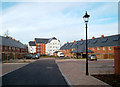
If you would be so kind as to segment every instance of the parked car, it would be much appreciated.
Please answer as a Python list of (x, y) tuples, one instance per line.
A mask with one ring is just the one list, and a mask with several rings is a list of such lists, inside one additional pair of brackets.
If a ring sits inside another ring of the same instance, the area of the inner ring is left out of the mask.
[(88, 56), (88, 60), (92, 61), (93, 60), (97, 61), (97, 59), (96, 55), (92, 54), (91, 54), (89, 55)]
[(48, 56), (46, 54), (42, 54), (39, 56)]
[(25, 57), (23, 58), (30, 59), (32, 58), (32, 54), (27, 54), (23, 56)]
[(41, 57), (39, 55), (35, 54), (31, 56), (33, 57), (31, 58), (35, 59), (39, 59)]
[(64, 54), (61, 52), (59, 52), (57, 53), (58, 57), (64, 57)]

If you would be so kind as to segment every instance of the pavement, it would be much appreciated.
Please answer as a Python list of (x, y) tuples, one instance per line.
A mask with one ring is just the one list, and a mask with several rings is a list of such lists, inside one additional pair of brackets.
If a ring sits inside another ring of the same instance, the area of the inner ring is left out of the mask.
[(77, 87), (82, 87), (86, 86), (87, 87), (92, 86), (90, 87), (94, 86), (97, 87), (95, 86), (100, 87), (111, 87), (111, 86), (105, 83), (104, 82), (97, 79), (91, 76), (91, 75), (96, 74), (107, 74), (114, 73), (114, 69), (113, 64), (114, 64), (113, 60), (103, 60), (93, 61), (89, 61), (89, 76), (87, 76), (85, 75), (86, 71), (85, 68), (86, 70), (86, 64), (85, 60), (73, 59), (67, 59), (65, 60), (61, 59), (57, 59), (56, 62), (61, 70), (69, 81), (73, 87), (79, 86)]
[(2, 74), (1, 72), (0, 76), (2, 76), (13, 71), (22, 67), (28, 64), (29, 63), (3, 63), (2, 66)]
[(17, 87), (15, 86), (22, 87), (26, 87), (26, 86), (28, 87), (35, 86), (39, 87), (48, 86), (48, 87), (53, 85), (57, 85), (55, 86), (60, 85), (61, 87), (65, 86), (63, 87), (68, 87), (67, 83), (60, 71), (56, 63), (55, 64), (55, 59), (51, 59), (53, 58), (49, 59), (41, 59), (31, 63), (21, 68), (9, 73), (4, 75), (3, 77), (2, 75), (2, 87), (10, 86), (11, 87)]

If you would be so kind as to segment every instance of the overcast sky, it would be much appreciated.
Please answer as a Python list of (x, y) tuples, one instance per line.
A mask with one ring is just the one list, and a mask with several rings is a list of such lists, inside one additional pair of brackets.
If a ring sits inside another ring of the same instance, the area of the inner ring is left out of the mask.
[(101, 37), (99, 36), (104, 35), (106, 36), (118, 34), (118, 3), (116, 2), (3, 2), (2, 5), (2, 33), (0, 30), (0, 35), (3, 35), (6, 30), (8, 30), (11, 36), (16, 39), (19, 40), (25, 44), (37, 37), (47, 37), (49, 38), (54, 37), (58, 38), (61, 42), (63, 44), (68, 41), (71, 42), (75, 40), (80, 40), (81, 38), (85, 39), (85, 24), (83, 18), (82, 18), (85, 13), (86, 10), (90, 16), (90, 17), (88, 25), (88, 37), (91, 38), (93, 37), (91, 36), (97, 37)]

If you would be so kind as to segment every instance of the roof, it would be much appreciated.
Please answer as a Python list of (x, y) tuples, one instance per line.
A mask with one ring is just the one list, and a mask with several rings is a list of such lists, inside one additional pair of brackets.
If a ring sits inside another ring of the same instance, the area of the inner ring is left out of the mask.
[[(46, 43), (44, 44), (49, 43), (53, 40), (57, 40), (57, 38), (53, 37), (51, 38), (35, 38), (37, 44), (38, 43)], [(61, 41), (59, 40), (58, 40), (59, 42)]]
[(2, 40), (2, 45), (6, 46), (15, 47), (21, 48), (25, 49), (26, 48), (25, 45), (20, 42), (17, 41), (12, 39), (13, 38), (7, 38), (3, 36), (0, 36), (0, 37)]
[(51, 42), (53, 40), (57, 40), (57, 38), (53, 37), (51, 38), (50, 38), (48, 42)]
[(32, 46), (36, 46), (35, 42), (33, 41), (29, 41), (29, 45)]
[(44, 44), (48, 43), (49, 39), (43, 38), (35, 38), (37, 44), (38, 43), (46, 43)]
[(53, 53), (57, 53), (61, 51), (56, 51)]
[[(116, 35), (114, 35), (105, 37), (101, 37), (93, 39), (88, 39), (88, 43), (87, 41), (88, 44), (88, 47), (99, 47), (112, 46), (120, 46), (120, 34)], [(65, 43), (60, 49), (61, 50), (75, 48), (77, 48), (77, 46), (82, 48), (85, 47), (86, 43), (86, 40), (82, 40), (78, 41), (69, 43)], [(71, 44), (73, 45), (70, 45)]]

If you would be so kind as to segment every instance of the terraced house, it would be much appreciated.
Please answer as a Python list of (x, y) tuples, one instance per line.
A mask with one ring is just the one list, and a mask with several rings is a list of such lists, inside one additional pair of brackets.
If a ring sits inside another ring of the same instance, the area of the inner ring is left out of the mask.
[[(116, 35), (108, 36), (104, 37), (104, 35), (100, 35), (102, 36), (97, 38), (93, 37), (91, 38), (93, 39), (88, 39), (88, 44), (87, 42), (88, 46), (88, 54), (94, 54), (98, 57), (96, 58), (113, 58), (114, 56), (114, 48), (120, 46), (120, 34)], [(60, 49), (60, 51), (64, 53), (65, 56), (72, 57), (76, 57), (77, 55), (81, 58), (85, 57), (84, 58), (86, 57), (85, 53), (86, 55), (86, 49), (85, 51), (86, 47), (85, 48), (86, 44), (86, 40), (80, 39), (82, 40), (72, 42), (68, 43), (70, 42), (65, 43)]]
[(7, 60), (9, 55), (10, 60), (11, 59), (23, 58), (24, 56), (28, 51), (27, 52), (27, 47), (22, 43), (18, 40), (18, 41), (14, 39), (13, 38), (8, 36), (4, 37), (5, 36), (0, 36), (1, 41), (2, 39), (0, 46), (1, 53), (2, 57), (2, 60)]

